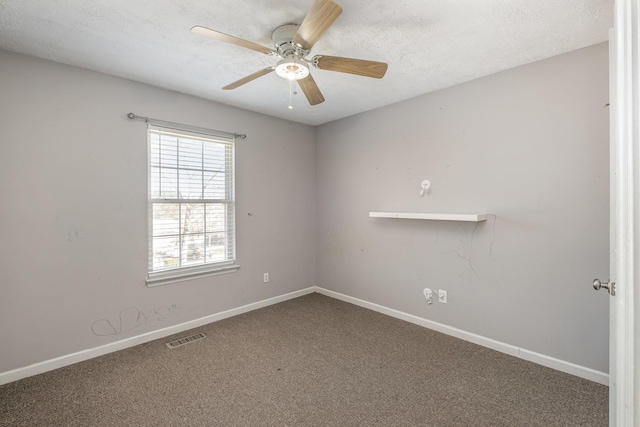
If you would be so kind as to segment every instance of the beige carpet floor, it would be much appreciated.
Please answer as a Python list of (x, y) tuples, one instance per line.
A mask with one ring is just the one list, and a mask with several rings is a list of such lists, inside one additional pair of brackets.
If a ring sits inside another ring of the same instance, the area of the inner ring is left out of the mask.
[[(500, 353), (365, 309), (317, 294), (312, 294), (183, 333), (1, 386), (0, 391), (0, 426), (440, 426), (608, 426), (608, 388), (604, 386)], [(205, 333), (207, 338), (170, 350), (164, 343), (197, 332)]]

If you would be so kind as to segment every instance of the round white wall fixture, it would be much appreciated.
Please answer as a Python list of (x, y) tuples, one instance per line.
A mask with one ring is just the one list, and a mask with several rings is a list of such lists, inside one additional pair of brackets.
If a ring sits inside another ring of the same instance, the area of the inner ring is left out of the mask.
[(421, 184), (422, 189), (420, 192), (420, 196), (424, 196), (424, 195), (431, 185), (431, 181), (424, 179)]

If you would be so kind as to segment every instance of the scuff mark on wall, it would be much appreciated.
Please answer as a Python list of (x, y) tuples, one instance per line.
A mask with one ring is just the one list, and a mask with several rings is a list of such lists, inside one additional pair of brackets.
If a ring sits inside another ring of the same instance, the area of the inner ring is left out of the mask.
[(67, 241), (70, 241), (68, 242), (84, 239), (86, 238), (86, 235), (83, 230), (81, 230), (76, 227), (73, 227), (68, 231), (67, 236)]

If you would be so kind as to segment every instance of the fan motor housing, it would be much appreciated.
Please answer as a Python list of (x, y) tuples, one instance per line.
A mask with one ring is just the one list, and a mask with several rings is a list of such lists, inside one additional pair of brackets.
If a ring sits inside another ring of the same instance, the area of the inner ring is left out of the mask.
[(295, 45), (292, 41), (300, 26), (297, 24), (285, 24), (275, 29), (272, 33), (272, 39), (276, 50), (280, 56), (287, 57), (293, 54), (301, 58), (305, 57), (310, 52)]

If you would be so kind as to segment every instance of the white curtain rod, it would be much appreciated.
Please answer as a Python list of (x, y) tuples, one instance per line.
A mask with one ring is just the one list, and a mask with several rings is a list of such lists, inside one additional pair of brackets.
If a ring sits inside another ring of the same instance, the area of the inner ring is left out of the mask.
[(247, 134), (232, 133), (187, 125), (166, 121), (154, 119), (147, 117), (139, 116), (131, 112), (126, 115), (130, 119), (142, 120), (148, 123), (160, 126), (168, 127), (174, 129), (219, 136), (230, 138), (238, 138), (245, 139)]

